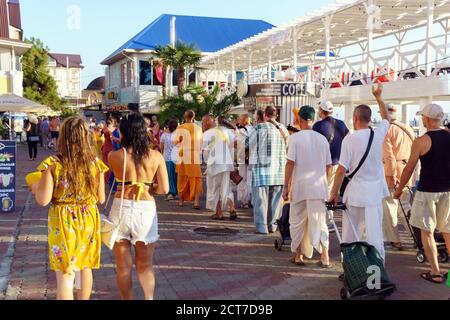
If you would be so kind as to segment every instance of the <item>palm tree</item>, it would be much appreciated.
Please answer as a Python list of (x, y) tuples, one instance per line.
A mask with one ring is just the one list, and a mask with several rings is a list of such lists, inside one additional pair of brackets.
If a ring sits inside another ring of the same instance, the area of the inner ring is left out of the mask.
[(182, 96), (185, 90), (186, 78), (186, 68), (197, 68), (200, 63), (202, 57), (201, 53), (194, 44), (186, 44), (180, 41), (176, 41), (175, 48), (169, 45), (165, 46), (157, 46), (155, 49), (155, 55), (163, 64), (163, 65), (172, 67), (177, 70), (178, 78), (178, 95)]

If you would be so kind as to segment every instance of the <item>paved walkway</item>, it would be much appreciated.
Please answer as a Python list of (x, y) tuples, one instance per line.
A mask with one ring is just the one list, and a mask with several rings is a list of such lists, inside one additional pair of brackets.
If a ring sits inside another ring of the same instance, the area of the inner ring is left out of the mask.
[[(303, 268), (292, 265), (289, 261), (290, 257), (289, 248), (279, 252), (275, 250), (273, 244), (277, 236), (260, 236), (254, 234), (251, 211), (240, 212), (240, 219), (235, 222), (218, 222), (209, 220), (210, 212), (195, 211), (187, 207), (182, 210), (174, 204), (158, 199), (161, 239), (156, 250), (155, 269), (157, 280), (156, 299), (228, 300), (233, 299), (281, 299), (286, 300), (309, 299), (339, 299), (339, 292), (342, 284), (336, 279), (341, 272), (339, 249), (335, 235), (331, 235), (333, 268), (328, 270), (319, 269), (314, 265), (318, 258)], [(25, 174), (38, 164), (26, 161), (25, 148), (19, 147), (17, 213), (9, 215), (0, 215), (0, 299), (55, 299), (55, 275), (48, 269), (47, 246), (47, 210), (37, 206), (22, 183)], [(403, 236), (409, 250), (402, 252), (387, 251), (387, 268), (393, 282), (397, 284), (398, 290), (390, 299), (437, 299), (446, 300), (450, 298), (450, 289), (444, 285), (435, 285), (419, 279), (419, 273), (427, 270), (425, 265), (417, 264), (411, 240), (405, 232)], [(102, 255), (102, 268), (94, 273), (95, 286), (92, 299), (119, 299), (115, 281), (113, 254), (103, 246)], [(212, 228), (228, 228), (238, 232), (233, 235), (208, 236), (194, 231), (201, 227)], [(136, 298), (142, 299), (142, 293), (135, 279)]]

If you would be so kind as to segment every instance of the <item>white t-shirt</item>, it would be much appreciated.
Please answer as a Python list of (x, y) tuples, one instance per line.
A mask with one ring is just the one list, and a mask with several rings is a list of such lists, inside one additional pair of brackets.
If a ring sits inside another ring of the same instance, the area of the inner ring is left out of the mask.
[(289, 148), (287, 158), (295, 163), (294, 173), (293, 173), (291, 193), (293, 203), (297, 203), (306, 200), (327, 200), (329, 195), (326, 167), (332, 163), (329, 144), (324, 136), (312, 130), (304, 130), (292, 135), (289, 139)]
[(203, 142), (204, 158), (207, 164), (207, 175), (213, 176), (227, 171), (232, 172), (234, 169), (234, 164), (233, 160), (234, 156), (234, 144), (236, 137), (232, 131), (223, 127), (219, 127), (210, 129), (203, 134)]
[[(375, 132), (372, 146), (368, 156), (363, 165), (348, 185), (343, 200), (346, 204), (358, 207), (375, 206), (381, 204), (381, 200), (389, 195), (389, 191), (386, 183), (382, 158), (382, 147), (390, 125), (387, 120), (383, 120), (374, 131)], [(370, 136), (370, 129), (358, 130), (348, 136), (343, 140), (341, 152), (340, 163), (350, 174), (356, 169), (364, 155), (368, 145)]]

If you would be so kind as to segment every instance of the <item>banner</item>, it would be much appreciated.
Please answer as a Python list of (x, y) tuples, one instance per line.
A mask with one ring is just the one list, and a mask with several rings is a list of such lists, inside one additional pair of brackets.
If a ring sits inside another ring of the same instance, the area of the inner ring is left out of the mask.
[(0, 213), (10, 213), (15, 211), (16, 173), (16, 141), (0, 141)]

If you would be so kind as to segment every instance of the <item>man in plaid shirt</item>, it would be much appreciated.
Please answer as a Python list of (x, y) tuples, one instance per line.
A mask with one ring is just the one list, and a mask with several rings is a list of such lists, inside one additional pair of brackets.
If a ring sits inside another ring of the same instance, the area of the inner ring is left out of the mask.
[(258, 235), (259, 234), (275, 233), (276, 229), (276, 219), (281, 216), (282, 206), (282, 194), (283, 190), (286, 161), (286, 153), (289, 134), (286, 127), (276, 121), (277, 115), (277, 108), (270, 106), (265, 109), (265, 118), (266, 122), (258, 125), (250, 137), (250, 163), (252, 170), (252, 189), (254, 212), (254, 220)]

